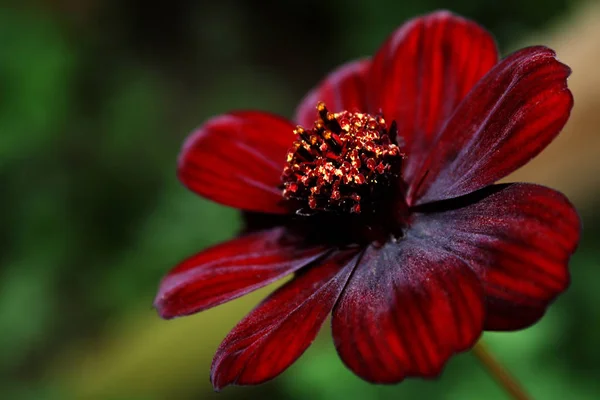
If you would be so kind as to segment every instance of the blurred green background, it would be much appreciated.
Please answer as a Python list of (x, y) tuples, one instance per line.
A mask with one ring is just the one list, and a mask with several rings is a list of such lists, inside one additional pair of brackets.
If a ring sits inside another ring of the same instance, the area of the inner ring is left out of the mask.
[(211, 356), (229, 329), (272, 287), (193, 317), (162, 322), (151, 307), (159, 279), (179, 260), (213, 243), (231, 237), (240, 225), (236, 212), (200, 199), (180, 186), (174, 174), (177, 152), (186, 134), (210, 116), (237, 108), (263, 109), (290, 116), (303, 94), (333, 67), (345, 61), (372, 53), (387, 35), (407, 18), (438, 8), (449, 8), (479, 21), (495, 34), (503, 53), (529, 42), (556, 46), (560, 58), (572, 66), (576, 109), (563, 137), (536, 162), (514, 176), (556, 187), (571, 197), (584, 217), (584, 239), (572, 262), (572, 285), (539, 324), (519, 333), (485, 335), (490, 345), (537, 399), (600, 399), (600, 289), (600, 281), (599, 142), (600, 81), (595, 66), (600, 65), (600, 28), (595, 29), (600, 13), (594, 2), (568, 0), (440, 1), (290, 1), (266, 6), (261, 1), (180, 1), (157, 4), (141, 0), (0, 1), (0, 306), (0, 399), (233, 399), (266, 396), (285, 399), (501, 399), (506, 398), (469, 353), (454, 358), (438, 381), (411, 380), (396, 386), (372, 386), (360, 380), (345, 369), (337, 357), (327, 328), (302, 358), (276, 380), (258, 387), (228, 389), (213, 394), (208, 378)]

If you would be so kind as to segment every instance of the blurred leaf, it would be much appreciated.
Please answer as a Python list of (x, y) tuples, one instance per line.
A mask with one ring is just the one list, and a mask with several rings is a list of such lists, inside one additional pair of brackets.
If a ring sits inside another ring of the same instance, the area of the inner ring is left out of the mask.
[(25, 14), (5, 8), (0, 8), (0, 81), (0, 169), (10, 160), (24, 159), (31, 150), (41, 148), (57, 138), (57, 132), (67, 121), (72, 71), (75, 59), (54, 21), (41, 14)]
[(45, 377), (53, 381), (60, 381), (68, 398), (83, 399), (132, 398), (157, 399), (186, 398), (200, 389), (210, 394), (209, 372), (211, 359), (220, 341), (249, 308), (273, 289), (273, 285), (245, 297), (191, 317), (165, 321), (160, 319), (150, 307), (139, 308), (124, 323), (111, 325), (105, 332), (104, 341), (91, 343), (81, 342), (73, 346), (71, 351), (63, 355)]

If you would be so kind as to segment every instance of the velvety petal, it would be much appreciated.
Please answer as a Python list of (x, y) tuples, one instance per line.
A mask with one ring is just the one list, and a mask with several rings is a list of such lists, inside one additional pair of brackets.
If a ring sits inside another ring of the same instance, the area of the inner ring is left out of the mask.
[(413, 235), (409, 231), (406, 237), (396, 243), (390, 242), (381, 248), (368, 247), (333, 312), (332, 328), (336, 348), (344, 363), (357, 375), (371, 382), (384, 383), (396, 383), (408, 376), (434, 377), (439, 374), (444, 364), (452, 354), (471, 348), (482, 333), (484, 318), (483, 288), (477, 275), (462, 259)]
[(530, 47), (512, 54), (491, 70), (466, 97), (447, 124), (425, 161), (411, 181), (408, 196), (410, 204), (418, 204), (460, 196), (484, 187), (507, 175), (535, 156), (556, 137), (568, 119), (573, 103), (573, 99), (566, 82), (571, 70), (556, 60), (554, 51), (543, 47)]
[(304, 97), (296, 111), (295, 121), (307, 129), (312, 128), (317, 116), (316, 106), (319, 101), (323, 101), (331, 112), (336, 112), (347, 110), (352, 111), (356, 110), (364, 112), (368, 111), (367, 96), (367, 87), (366, 76), (370, 64), (370, 60), (357, 60), (343, 65), (332, 72), (327, 76), (313, 89)]
[(526, 327), (536, 322), (544, 313), (547, 307), (569, 284), (568, 262), (579, 241), (581, 226), (577, 213), (565, 196), (553, 190), (540, 186), (528, 184), (509, 184), (492, 186), (461, 198), (429, 205), (423, 208), (437, 209), (448, 208), (442, 212), (417, 214), (412, 229), (419, 235), (455, 254), (477, 271), (484, 283), (487, 305), (487, 316), (485, 328), (489, 330), (512, 330)]
[(326, 249), (317, 247), (304, 247), (298, 238), (291, 235), (281, 228), (252, 233), (215, 246), (203, 251), (179, 264), (162, 280), (155, 302), (155, 306), (162, 318), (171, 318), (195, 313), (241, 296), (275, 281), (317, 260), (325, 254)]
[(370, 73), (371, 112), (382, 110), (387, 121), (396, 120), (400, 136), (406, 144), (405, 150), (408, 155), (404, 170), (405, 178), (411, 179), (416, 169), (423, 161), (440, 129), (470, 90), (498, 61), (498, 53), (494, 39), (487, 31), (475, 23), (445, 11), (441, 11), (411, 20), (392, 33), (375, 55)]
[(280, 177), (284, 167), (287, 151), (294, 141), (293, 126), (289, 121), (267, 113), (249, 112), (236, 112), (212, 118), (189, 136), (180, 153), (178, 165), (178, 177), (188, 188), (201, 195), (222, 204), (244, 210), (271, 213), (286, 213), (291, 211), (282, 200), (281, 181)]
[(332, 255), (320, 265), (316, 265), (300, 272), (295, 278), (280, 288), (265, 300), (237, 325), (225, 339), (217, 351), (212, 365), (211, 380), (216, 391), (229, 384), (257, 384), (273, 378), (285, 370), (305, 351), (315, 338), (323, 322), (330, 313), (355, 265), (357, 250), (341, 252)]

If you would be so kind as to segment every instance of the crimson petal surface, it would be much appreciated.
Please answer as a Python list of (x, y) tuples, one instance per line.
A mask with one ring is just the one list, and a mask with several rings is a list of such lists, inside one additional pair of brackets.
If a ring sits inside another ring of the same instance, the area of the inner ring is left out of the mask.
[(204, 197), (225, 205), (249, 211), (281, 214), (291, 212), (282, 200), (280, 177), (285, 164), (286, 154), (294, 139), (293, 126), (289, 121), (274, 115), (260, 112), (243, 111), (231, 113), (212, 118), (190, 135), (184, 144), (179, 157), (178, 168), (178, 177), (188, 188)]
[[(478, 273), (484, 284), (487, 305), (485, 330), (511, 330), (524, 328), (536, 322), (544, 313), (547, 307), (569, 284), (568, 260), (575, 250), (580, 236), (581, 224), (576, 211), (564, 195), (551, 189), (531, 184), (510, 184), (492, 186), (473, 194), (444, 203), (455, 206), (471, 200), (472, 204), (436, 213), (417, 214), (412, 228), (417, 235), (426, 236), (433, 245), (441, 247), (463, 259)], [(437, 207), (444, 206), (442, 201)]]
[(447, 359), (454, 353), (471, 348), (482, 332), (484, 317), (483, 289), (477, 274), (459, 257), (440, 248), (430, 245), (422, 238), (411, 235), (409, 230), (408, 236), (396, 243), (389, 242), (382, 248), (368, 247), (333, 312), (332, 329), (336, 348), (343, 361), (352, 371), (365, 380), (378, 383), (397, 383), (408, 376), (434, 377), (439, 374)]
[(416, 169), (422, 162), (443, 125), (452, 114), (458, 105), (476, 83), (498, 62), (498, 52), (493, 37), (484, 29), (477, 24), (446, 11), (442, 11), (411, 20), (392, 33), (375, 55), (369, 77), (370, 100), (371, 104), (369, 112), (377, 112), (381, 109), (385, 117), (390, 122), (395, 119), (399, 130), (399, 135), (405, 142), (405, 151), (409, 155), (406, 160), (404, 175), (407, 180), (411, 179)]
[(316, 106), (319, 101), (323, 101), (331, 112), (340, 112), (345, 110), (354, 111), (367, 112), (369, 109), (367, 102), (367, 83), (366, 79), (370, 62), (369, 60), (357, 60), (343, 65), (332, 72), (328, 75), (302, 99), (296, 111), (295, 121), (307, 129), (312, 128), (317, 116)]
[(285, 370), (305, 351), (315, 338), (323, 322), (330, 313), (355, 264), (357, 250), (340, 252), (331, 256), (321, 264), (302, 271), (292, 280), (280, 288), (265, 300), (238, 324), (224, 340), (218, 350), (213, 361), (211, 373), (211, 380), (216, 390), (231, 384), (257, 384), (273, 378)]
[(214, 246), (187, 259), (178, 265), (162, 280), (155, 301), (155, 306), (162, 318), (171, 318), (195, 313), (236, 298), (273, 282), (315, 261), (325, 254), (326, 250), (318, 247), (303, 247), (296, 237), (289, 235), (282, 227), (270, 230), (248, 234), (239, 238)]
[(571, 70), (555, 59), (555, 53), (547, 48), (539, 46), (524, 49), (514, 53), (502, 61), (487, 74), (466, 97), (448, 122), (423, 163), (409, 181), (408, 204), (419, 204), (461, 196), (491, 184), (523, 165), (547, 146), (558, 134), (568, 119), (573, 103), (573, 99), (566, 82)]

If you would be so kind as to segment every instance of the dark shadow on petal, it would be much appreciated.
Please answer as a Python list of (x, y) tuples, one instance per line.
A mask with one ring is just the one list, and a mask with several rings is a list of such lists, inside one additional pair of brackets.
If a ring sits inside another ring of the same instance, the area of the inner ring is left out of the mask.
[(504, 190), (513, 185), (515, 183), (503, 184), (491, 185), (471, 193), (451, 199), (438, 201), (412, 207), (410, 212), (421, 213), (436, 213), (460, 209), (477, 203), (492, 195)]
[(281, 226), (285, 226), (289, 225), (293, 217), (289, 215), (274, 214), (246, 211), (242, 211), (241, 215), (242, 219), (242, 226), (239, 234), (245, 234)]

